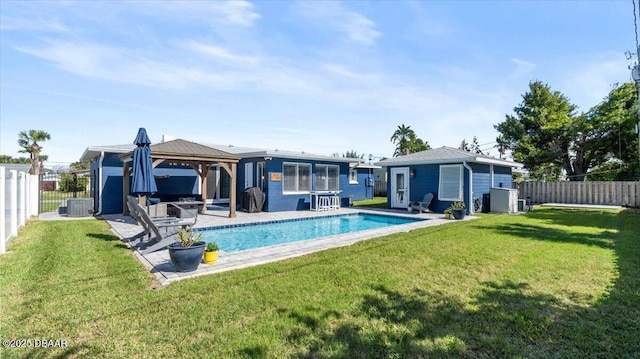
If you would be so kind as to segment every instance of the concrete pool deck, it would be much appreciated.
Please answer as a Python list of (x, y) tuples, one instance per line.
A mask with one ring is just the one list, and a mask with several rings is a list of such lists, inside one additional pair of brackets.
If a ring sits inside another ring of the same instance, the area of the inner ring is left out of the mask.
[[(434, 213), (424, 213), (420, 214), (399, 210), (368, 209), (353, 207), (329, 212), (300, 211), (284, 212), (263, 212), (253, 213), (237, 212), (237, 218), (232, 219), (228, 218), (228, 211), (209, 211), (205, 214), (200, 214), (194, 228), (200, 228), (232, 224), (256, 223), (290, 219), (315, 217), (355, 213), (372, 213), (392, 215), (415, 219), (419, 218), (427, 220), (351, 233), (260, 248), (231, 253), (219, 251), (217, 263), (212, 264), (201, 263), (196, 271), (190, 272), (176, 272), (170, 261), (169, 255), (166, 249), (147, 254), (143, 254), (132, 247), (134, 254), (163, 286), (179, 280), (250, 267), (296, 257), (332, 248), (350, 245), (360, 241), (395, 233), (406, 232), (420, 228), (440, 225), (449, 222), (442, 214)], [(101, 217), (108, 222), (112, 229), (124, 242), (142, 232), (142, 227), (136, 224), (132, 217), (120, 215), (104, 215)], [(472, 216), (465, 216), (465, 220), (477, 218)]]

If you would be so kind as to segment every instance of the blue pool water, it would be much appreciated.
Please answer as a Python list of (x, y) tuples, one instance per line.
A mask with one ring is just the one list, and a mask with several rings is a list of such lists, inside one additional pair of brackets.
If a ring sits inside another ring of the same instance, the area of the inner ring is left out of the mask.
[(201, 230), (204, 242), (215, 242), (224, 252), (235, 252), (244, 250), (318, 238), (402, 224), (410, 223), (422, 220), (390, 216), (360, 213), (360, 214), (341, 215), (272, 222), (263, 224), (255, 224), (219, 227)]

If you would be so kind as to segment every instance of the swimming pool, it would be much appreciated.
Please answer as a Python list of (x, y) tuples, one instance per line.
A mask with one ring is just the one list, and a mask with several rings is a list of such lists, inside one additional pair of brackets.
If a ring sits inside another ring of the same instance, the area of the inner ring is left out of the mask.
[(224, 252), (236, 252), (244, 250), (313, 239), (396, 225), (411, 223), (423, 220), (394, 216), (358, 213), (353, 214), (306, 218), (302, 219), (276, 221), (264, 223), (237, 225), (206, 228), (197, 230), (203, 234), (204, 242), (215, 242)]

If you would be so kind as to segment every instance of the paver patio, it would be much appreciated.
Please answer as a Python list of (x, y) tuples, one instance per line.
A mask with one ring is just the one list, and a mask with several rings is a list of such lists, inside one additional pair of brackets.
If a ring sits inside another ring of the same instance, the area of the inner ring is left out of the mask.
[[(351, 233), (254, 249), (231, 253), (220, 251), (217, 262), (213, 264), (207, 264), (201, 263), (196, 271), (190, 272), (175, 272), (166, 249), (147, 254), (134, 250), (135, 255), (156, 278), (163, 286), (175, 281), (210, 274), (254, 266), (300, 256), (330, 248), (350, 245), (359, 241), (401, 232), (406, 232), (420, 228), (439, 225), (449, 222), (440, 213), (424, 213), (420, 214), (399, 210), (364, 209), (355, 207), (345, 208), (330, 212), (296, 211), (286, 212), (263, 212), (253, 213), (237, 212), (237, 218), (229, 219), (227, 210), (210, 210), (205, 214), (200, 214), (194, 228), (202, 228), (222, 225), (235, 224), (258, 223), (279, 220), (327, 216), (339, 214), (364, 213), (388, 214), (410, 218), (419, 218), (427, 220)], [(108, 222), (112, 229), (124, 242), (142, 232), (142, 227), (136, 224), (132, 217), (117, 214), (101, 216)], [(473, 216), (465, 216), (465, 220), (473, 219)]]

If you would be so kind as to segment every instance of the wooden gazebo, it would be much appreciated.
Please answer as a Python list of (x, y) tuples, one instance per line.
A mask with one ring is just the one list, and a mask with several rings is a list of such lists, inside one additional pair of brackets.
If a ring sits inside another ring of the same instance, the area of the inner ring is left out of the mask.
[[(151, 155), (154, 168), (165, 161), (172, 162), (183, 163), (187, 164), (196, 171), (200, 178), (201, 184), (201, 192), (202, 198), (205, 203), (202, 211), (206, 211), (207, 186), (207, 177), (210, 167), (217, 164), (227, 172), (230, 178), (230, 189), (229, 218), (236, 218), (236, 211), (237, 165), (240, 159), (238, 156), (203, 145), (180, 139), (170, 141), (151, 145)], [(124, 161), (123, 170), (123, 212), (127, 214), (126, 200), (130, 187), (130, 164), (133, 152), (130, 152), (119, 157)]]

